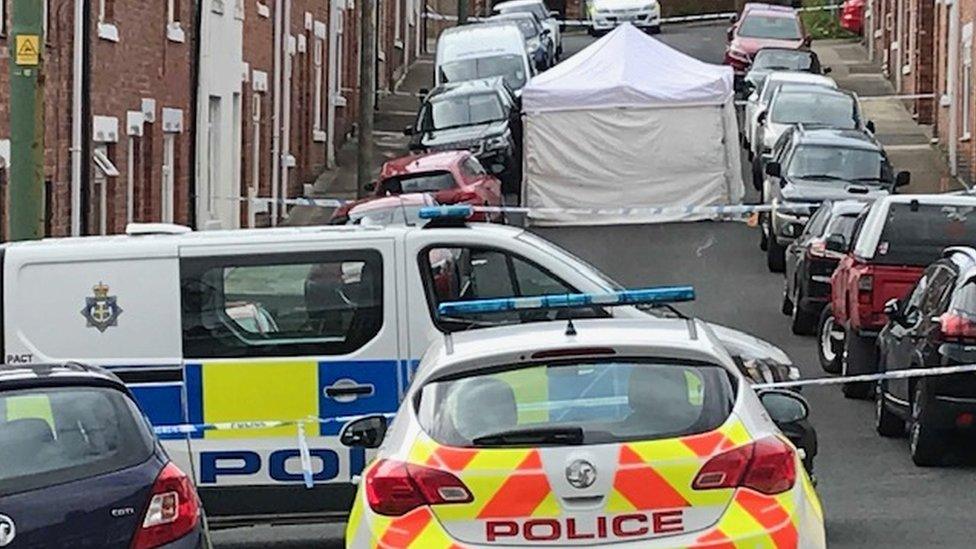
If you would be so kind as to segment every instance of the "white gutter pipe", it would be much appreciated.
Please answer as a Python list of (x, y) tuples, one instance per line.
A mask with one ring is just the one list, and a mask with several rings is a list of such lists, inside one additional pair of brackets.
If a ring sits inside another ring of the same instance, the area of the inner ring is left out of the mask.
[(83, 109), (82, 103), (84, 71), (84, 35), (84, 0), (74, 0), (73, 33), (72, 127), (70, 200), (71, 204), (70, 221), (72, 236), (80, 236), (82, 215), (81, 208), (81, 198), (83, 127), (82, 113)]
[[(278, 196), (283, 199), (288, 198), (288, 185), (290, 180), (291, 158), (290, 150), (291, 128), (292, 74), (293, 62), (291, 50), (293, 39), (291, 28), (291, 0), (284, 0), (284, 28), (282, 46), (282, 52), (284, 59), (282, 66), (284, 70), (282, 100), (282, 142), (280, 146), (281, 150), (281, 175), (279, 181), (280, 189)], [(282, 216), (286, 214), (286, 209), (282, 207)]]
[(272, 122), (273, 127), (272, 136), (272, 146), (271, 217), (270, 222), (272, 226), (277, 226), (279, 205), (278, 200), (278, 185), (280, 173), (279, 169), (281, 158), (281, 98), (282, 84), (281, 80), (282, 70), (282, 52), (283, 42), (282, 31), (283, 25), (282, 0), (275, 0), (274, 43), (273, 105)]
[(946, 0), (949, 12), (948, 60), (947, 73), (947, 93), (949, 97), (949, 115), (948, 150), (950, 174), (954, 177), (958, 174), (958, 138), (959, 110), (957, 89), (958, 85), (958, 77), (960, 30), (959, 26), (960, 22), (958, 0)]

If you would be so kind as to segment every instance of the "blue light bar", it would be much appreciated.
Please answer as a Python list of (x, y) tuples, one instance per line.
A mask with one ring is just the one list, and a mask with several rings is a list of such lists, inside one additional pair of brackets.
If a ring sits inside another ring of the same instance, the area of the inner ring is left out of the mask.
[(449, 205), (447, 206), (434, 206), (421, 208), (418, 214), (420, 219), (430, 220), (437, 219), (460, 219), (462, 220), (470, 218), (474, 213), (473, 208), (469, 205)]
[(438, 312), (442, 317), (458, 317), (470, 315), (498, 313), (519, 311), (585, 308), (595, 306), (655, 305), (671, 303), (692, 301), (696, 298), (694, 288), (690, 286), (673, 286), (600, 293), (565, 294), (518, 298), (505, 298), (459, 302), (446, 302), (439, 305)]

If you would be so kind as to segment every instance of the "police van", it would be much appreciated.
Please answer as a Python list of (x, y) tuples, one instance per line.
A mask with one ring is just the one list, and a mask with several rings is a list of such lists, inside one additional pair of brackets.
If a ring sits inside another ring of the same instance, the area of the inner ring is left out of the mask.
[[(53, 363), (75, 360), (109, 368), (128, 384), (153, 425), (203, 425), (242, 422), (315, 420), (304, 428), (308, 451), (302, 453), (295, 423), (267, 427), (196, 430), (163, 436), (167, 450), (181, 468), (192, 472), (213, 526), (310, 521), (346, 517), (356, 490), (351, 480), (368, 461), (364, 450), (341, 447), (337, 438), (346, 417), (396, 412), (422, 354), (440, 333), (493, 325), (565, 318), (566, 310), (449, 318), (436, 315), (439, 303), (501, 297), (615, 290), (615, 284), (588, 264), (525, 230), (497, 225), (431, 222), (424, 227), (309, 227), (191, 233), (176, 226), (131, 226), (127, 235), (44, 240), (0, 246), (2, 317), (0, 340), (8, 364)], [(741, 366), (760, 372), (763, 379), (780, 370), (797, 375), (783, 351), (740, 332), (715, 326), (716, 333)], [(643, 317), (654, 312), (626, 307), (577, 311), (573, 315)]]

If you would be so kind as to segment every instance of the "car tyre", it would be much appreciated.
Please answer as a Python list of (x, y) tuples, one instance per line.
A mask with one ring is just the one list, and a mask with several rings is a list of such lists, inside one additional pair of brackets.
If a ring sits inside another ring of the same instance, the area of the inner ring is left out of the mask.
[(760, 239), (759, 246), (760, 250), (765, 251), (768, 249), (768, 245), (769, 241), (767, 235), (766, 229), (765, 218), (764, 214), (760, 213), (758, 226), (759, 226)]
[[(841, 364), (843, 377), (874, 373), (876, 369), (877, 359), (877, 349), (874, 338), (861, 336), (847, 329), (844, 340), (844, 350)], [(859, 382), (851, 383), (843, 383), (842, 392), (846, 398), (863, 400), (869, 398), (874, 385), (870, 382)]]
[(766, 250), (767, 260), (767, 266), (770, 271), (776, 273), (784, 272), (785, 268), (785, 247), (779, 244), (776, 238), (771, 233), (767, 238), (767, 246)]
[(815, 335), (817, 328), (819, 319), (817, 315), (802, 307), (802, 297), (800, 285), (798, 281), (796, 293), (792, 300), (793, 306), (791, 312), (791, 330), (794, 335)]
[(929, 412), (932, 403), (925, 379), (921, 379), (916, 383), (911, 406), (911, 416), (909, 432), (909, 445), (910, 455), (915, 465), (923, 467), (942, 465), (947, 445), (946, 435), (930, 425)]
[(876, 432), (881, 436), (887, 438), (899, 438), (905, 436), (905, 431), (906, 425), (904, 420), (889, 409), (885, 401), (885, 390), (883, 382), (879, 382), (876, 387), (875, 414), (875, 424)]
[(841, 359), (843, 351), (843, 333), (836, 324), (829, 304), (822, 311), (819, 319), (817, 332), (818, 338), (818, 356), (822, 368), (826, 373), (837, 374), (841, 372)]
[(781, 308), (781, 313), (788, 316), (792, 315), (794, 308), (794, 302), (790, 298), (787, 292), (787, 288), (784, 288), (783, 297)]
[(657, 25), (650, 28), (650, 34), (656, 35), (661, 33), (661, 26)]

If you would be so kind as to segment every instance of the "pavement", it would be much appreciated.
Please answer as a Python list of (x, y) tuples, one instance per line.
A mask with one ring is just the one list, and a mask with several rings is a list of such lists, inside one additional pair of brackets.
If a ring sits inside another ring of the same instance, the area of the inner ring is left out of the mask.
[[(880, 438), (874, 431), (872, 403), (846, 400), (837, 387), (811, 387), (803, 391), (811, 406), (811, 418), (819, 433), (819, 453), (815, 462), (830, 548), (950, 548), (973, 547), (973, 510), (976, 506), (976, 468), (969, 466), (918, 468), (910, 462), (906, 440)], [(805, 377), (821, 377), (814, 338), (794, 336), (780, 310), (783, 276), (767, 272), (757, 230), (743, 223), (702, 222), (669, 224), (532, 229), (537, 233), (577, 255), (628, 287), (676, 283), (695, 285), (699, 300), (680, 309), (706, 320), (744, 330), (783, 348), (793, 359)], [(936, 191), (954, 187), (939, 160), (939, 153), (926, 145), (926, 129), (916, 125), (896, 101), (866, 104), (866, 109), (877, 124), (879, 140), (891, 144), (891, 157), (897, 168), (913, 171), (913, 192)], [(323, 525), (310, 527), (264, 527), (217, 532), (213, 539), (216, 547), (342, 547), (342, 525)], [(863, 56), (851, 42), (827, 42), (814, 45), (826, 64), (833, 66), (838, 83), (868, 96), (891, 92), (878, 76), (858, 76)], [(725, 42), (723, 25), (667, 27), (659, 38), (688, 54), (709, 62), (720, 62)], [(585, 35), (568, 35), (564, 44), (569, 55), (593, 41)]]

